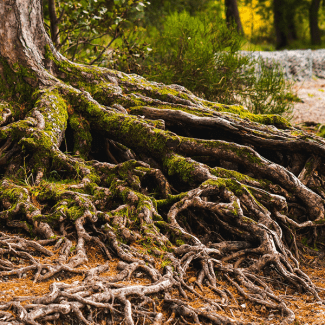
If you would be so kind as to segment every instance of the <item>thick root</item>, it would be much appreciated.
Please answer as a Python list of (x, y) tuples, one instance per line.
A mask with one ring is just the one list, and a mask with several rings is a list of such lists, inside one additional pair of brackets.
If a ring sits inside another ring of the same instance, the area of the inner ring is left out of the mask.
[(175, 324), (177, 319), (181, 323), (246, 324), (233, 314), (241, 308), (237, 299), (278, 312), (282, 323), (292, 323), (295, 317), (284, 298), (277, 295), (267, 274), (271, 274), (295, 290), (306, 292), (317, 302), (323, 303), (320, 290), (299, 267), (299, 235), (311, 233), (314, 245), (321, 241), (324, 221), (325, 144), (323, 140), (296, 129), (280, 116), (259, 116), (248, 113), (243, 107), (221, 105), (198, 98), (180, 86), (168, 86), (149, 82), (143, 78), (106, 69), (80, 66), (50, 55), (54, 67), (51, 85), (33, 93), (33, 104), (23, 117), (19, 117), (6, 106), (0, 128), (0, 166), (3, 171), (0, 196), (2, 228), (0, 235), (0, 278), (10, 281), (32, 280), (35, 286), (43, 284), (47, 292), (31, 295), (25, 291), (20, 295), (12, 295), (0, 302), (1, 324), (43, 324), (57, 320), (69, 320), (71, 316), (80, 324), (99, 324), (101, 320), (113, 323)]

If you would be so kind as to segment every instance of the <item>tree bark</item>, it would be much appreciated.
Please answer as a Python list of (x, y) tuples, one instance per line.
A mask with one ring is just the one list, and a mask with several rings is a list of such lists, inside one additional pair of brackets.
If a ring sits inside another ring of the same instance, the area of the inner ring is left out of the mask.
[(18, 63), (22, 66), (25, 66), (37, 72), (41, 73), (42, 67), (44, 66), (45, 50), (45, 45), (49, 43), (48, 37), (44, 29), (43, 24), (41, 8), (41, 4), (39, 1), (35, 1), (32, 9), (30, 8), (30, 4), (26, 2), (6, 1), (1, 4), (0, 9), (0, 14), (3, 18), (0, 22), (0, 29), (1, 33), (0, 44), (0, 52), (1, 58), (7, 62), (12, 67)]
[[(273, 289), (268, 280), (274, 276), (294, 289), (307, 292), (320, 302), (319, 289), (299, 267), (299, 250), (297, 242), (302, 235), (309, 236), (316, 244), (318, 232), (324, 223), (325, 140), (294, 128), (284, 118), (274, 115), (253, 115), (240, 106), (226, 106), (201, 99), (179, 85), (168, 86), (114, 70), (72, 63), (57, 52), (42, 23), (41, 0), (0, 2), (0, 76), (0, 216), (1, 220), (0, 245), (0, 277), (12, 284), (3, 286), (0, 302), (1, 324), (42, 324), (53, 320), (90, 324), (106, 321), (129, 324), (150, 322), (154, 324), (171, 323), (181, 318), (186, 323), (243, 324), (230, 311), (240, 309), (234, 296), (219, 283), (216, 273), (245, 300), (280, 313), (282, 323), (293, 323), (295, 315)], [(13, 293), (13, 280), (24, 284), (18, 294)], [(40, 291), (39, 281), (45, 284)], [(200, 303), (193, 305), (193, 297)]]
[(225, 0), (225, 6), (226, 20), (229, 25), (235, 24), (237, 31), (239, 34), (244, 35), (244, 33), (240, 17), (237, 2), (237, 0)]
[(312, 0), (309, 11), (309, 20), (310, 32), (311, 44), (314, 45), (320, 45), (321, 43), (321, 33), (319, 28), (318, 19), (318, 14), (321, 0)]

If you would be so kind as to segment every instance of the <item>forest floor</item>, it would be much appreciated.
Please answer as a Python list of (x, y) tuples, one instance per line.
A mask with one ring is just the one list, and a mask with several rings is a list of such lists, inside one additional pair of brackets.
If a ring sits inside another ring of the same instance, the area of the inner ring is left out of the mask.
[[(325, 324), (325, 306), (315, 301), (312, 295), (299, 292), (291, 286), (281, 281), (275, 270), (263, 275), (266, 281), (274, 292), (279, 296), (296, 315), (296, 319), (293, 325), (320, 325)], [(4, 302), (14, 300), (17, 296), (26, 298), (22, 305), (30, 304), (28, 297), (33, 296), (42, 296), (50, 291), (50, 286), (53, 282), (75, 284), (81, 283), (84, 277), (83, 275), (69, 274), (63, 271), (54, 278), (43, 282), (33, 283), (32, 272), (26, 272), (20, 279), (15, 276), (3, 276), (0, 281), (0, 300)], [(246, 324), (258, 324), (269, 325), (282, 324), (283, 317), (278, 312), (250, 302), (244, 299), (222, 274), (217, 275), (219, 289), (227, 289), (233, 296), (227, 308), (222, 311), (218, 311), (218, 314), (226, 315)], [(300, 263), (302, 271), (306, 273), (317, 286), (324, 289), (319, 296), (325, 300), (325, 254), (301, 245), (300, 248), (302, 253)], [(89, 245), (87, 252), (89, 262), (79, 268), (86, 270), (107, 262), (99, 247)], [(121, 282), (121, 284), (132, 285), (144, 285), (152, 283), (143, 273), (137, 272), (130, 280)], [(98, 310), (93, 318), (96, 323), (101, 325), (116, 324), (122, 324), (119, 322), (115, 322), (110, 315)], [(46, 325), (76, 325), (80, 324), (73, 314), (65, 315), (64, 320), (46, 322)], [(205, 307), (207, 302), (186, 291), (188, 304), (195, 308)], [(171, 316), (171, 312), (163, 306), (163, 296), (153, 298), (158, 311), (163, 313), (166, 320)], [(203, 285), (203, 292), (198, 287), (194, 288), (206, 298), (220, 300), (219, 296), (207, 286)], [(118, 273), (118, 259), (112, 259), (110, 263), (110, 269), (100, 275), (111, 277)], [(52, 257), (36, 257), (40, 262), (50, 264), (58, 258), (59, 252), (53, 250), (53, 246), (45, 247), (55, 253)], [(193, 265), (187, 274), (186, 282), (195, 284), (197, 273)], [(174, 289), (170, 293), (174, 299), (183, 299), (178, 290)], [(156, 257), (156, 267), (162, 269), (162, 260)], [(144, 319), (138, 324), (152, 324)], [(181, 322), (175, 322), (179, 324), (186, 324)]]
[(293, 117), (291, 121), (293, 124), (306, 122), (325, 123), (325, 79), (309, 79), (304, 81), (296, 82), (293, 87), (293, 90), (302, 101), (303, 102), (297, 102), (294, 104)]

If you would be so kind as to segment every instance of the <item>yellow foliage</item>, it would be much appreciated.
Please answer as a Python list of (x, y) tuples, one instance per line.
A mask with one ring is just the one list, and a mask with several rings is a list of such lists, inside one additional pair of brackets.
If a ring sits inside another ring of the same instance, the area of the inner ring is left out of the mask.
[(245, 5), (244, 2), (240, 3), (239, 1), (238, 6), (239, 12), (245, 35), (246, 35), (247, 39), (252, 39), (252, 37), (267, 37), (272, 34), (273, 24), (273, 17), (271, 8), (272, 4), (272, 0), (268, 0), (263, 3), (264, 8), (262, 9), (259, 4), (259, 0), (251, 0), (249, 4)]

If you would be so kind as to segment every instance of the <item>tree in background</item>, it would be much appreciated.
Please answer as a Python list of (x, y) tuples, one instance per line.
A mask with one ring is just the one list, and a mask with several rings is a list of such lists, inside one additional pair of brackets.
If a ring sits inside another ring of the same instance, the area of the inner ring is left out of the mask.
[(228, 24), (228, 25), (232, 26), (231, 25), (235, 24), (237, 31), (239, 34), (244, 35), (244, 33), (240, 17), (238, 9), (237, 0), (225, 0), (225, 10), (226, 20)]
[(294, 0), (273, 0), (274, 23), (274, 27), (276, 35), (276, 48), (278, 49), (286, 47), (292, 41), (297, 40), (297, 35), (295, 17), (295, 4)]
[(321, 43), (321, 32), (319, 26), (318, 20), (319, 10), (321, 2), (321, 0), (312, 0), (310, 5), (309, 14), (309, 22), (310, 32), (311, 44), (314, 45), (320, 45)]
[[(270, 45), (275, 44), (276, 48), (307, 48), (311, 45), (321, 46), (321, 38), (323, 33), (325, 17), (324, 6), (321, 6), (321, 0), (286, 0), (282, 1), (278, 0), (244, 0), (239, 3), (239, 9), (244, 30), (249, 41), (257, 45), (266, 45), (266, 48), (273, 49)], [(270, 29), (271, 21), (274, 29)]]
[[(62, 15), (61, 15), (60, 19), (58, 19), (56, 8), (55, 0), (48, 0), (48, 8), (50, 23), (50, 29), (51, 33), (50, 33), (53, 44), (58, 48), (60, 44), (59, 25)], [(62, 13), (63, 15), (64, 11), (62, 11)]]

